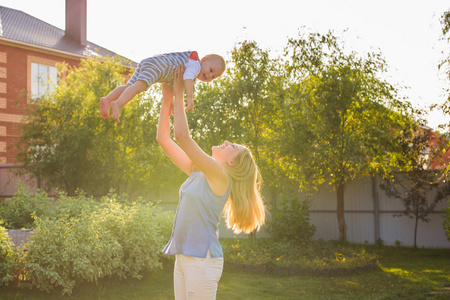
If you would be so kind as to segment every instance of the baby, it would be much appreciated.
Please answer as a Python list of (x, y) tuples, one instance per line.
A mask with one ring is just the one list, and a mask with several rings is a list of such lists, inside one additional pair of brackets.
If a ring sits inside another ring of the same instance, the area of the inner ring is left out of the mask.
[(145, 59), (141, 61), (128, 83), (117, 87), (106, 96), (100, 99), (100, 115), (104, 118), (110, 118), (109, 109), (112, 108), (112, 118), (119, 123), (120, 110), (126, 104), (136, 95), (146, 90), (154, 83), (166, 83), (163, 87), (163, 95), (173, 94), (173, 90), (170, 90), (173, 83), (173, 73), (176, 66), (185, 65), (186, 69), (183, 76), (185, 86), (187, 106), (186, 110), (192, 110), (194, 106), (193, 99), (193, 83), (196, 78), (204, 82), (209, 82), (217, 78), (223, 74), (226, 68), (225, 61), (221, 55), (211, 54), (204, 56), (200, 61), (196, 51), (185, 51), (158, 55)]

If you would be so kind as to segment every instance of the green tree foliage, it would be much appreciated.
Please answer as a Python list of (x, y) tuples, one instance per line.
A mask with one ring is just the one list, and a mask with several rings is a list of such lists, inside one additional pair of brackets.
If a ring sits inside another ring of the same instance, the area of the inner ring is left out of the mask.
[(244, 137), (245, 133), (243, 127), (240, 126), (241, 122), (238, 116), (240, 108), (237, 104), (231, 103), (227, 97), (227, 92), (233, 79), (228, 75), (229, 66), (226, 73), (218, 79), (207, 84), (201, 83), (196, 83), (195, 109), (188, 112), (188, 120), (191, 133), (195, 141), (207, 152), (215, 145), (222, 144), (225, 139), (233, 142), (242, 143), (245, 139)]
[(275, 163), (276, 148), (272, 141), (275, 125), (283, 120), (279, 118), (279, 102), (281, 98), (274, 94), (282, 89), (276, 88), (279, 83), (278, 74), (280, 67), (279, 62), (270, 58), (268, 50), (262, 49), (253, 41), (244, 41), (233, 48), (226, 72), (222, 77), (212, 83), (198, 85), (198, 91), (196, 97), (196, 109), (189, 113), (189, 125), (196, 140), (201, 144), (202, 148), (207, 149), (222, 142), (226, 139), (235, 142), (247, 145), (254, 154), (264, 179), (265, 185), (276, 188), (280, 183), (280, 174)]
[(270, 58), (270, 54), (268, 50), (260, 48), (255, 41), (245, 41), (236, 45), (231, 52), (231, 60), (228, 64), (227, 72), (218, 80), (211, 84), (200, 86), (196, 104), (196, 108), (190, 121), (190, 127), (193, 131), (196, 139), (207, 148), (215, 144), (222, 143), (225, 139), (246, 145), (252, 150), (262, 175), (269, 201), (275, 199), (276, 192), (283, 188), (284, 173), (280, 168), (276, 159), (278, 147), (273, 142), (273, 136), (278, 134), (275, 129), (283, 119), (279, 115), (279, 103), (282, 98), (276, 94), (283, 90), (277, 86), (281, 83), (279, 73), (281, 69), (279, 61)]
[[(450, 45), (450, 10), (443, 13), (441, 18), (442, 30), (444, 40), (447, 41), (447, 45)], [(450, 52), (447, 48), (447, 50), (443, 52), (444, 56), (439, 66), (439, 67), (446, 75), (448, 83), (450, 83)], [(446, 95), (447, 93), (447, 98), (445, 102), (439, 107), (445, 114), (450, 116), (450, 87), (445, 89)], [(450, 128), (450, 122), (447, 124), (443, 124), (443, 128), (444, 127)]]
[(233, 68), (230, 70), (231, 84), (227, 93), (227, 98), (229, 101), (238, 105), (239, 111), (238, 117), (241, 121), (240, 126), (244, 129), (245, 142), (252, 150), (263, 175), (265, 185), (269, 187), (273, 192), (280, 187), (284, 177), (277, 163), (276, 158), (278, 149), (277, 145), (273, 143), (274, 137), (279, 134), (276, 130), (277, 126), (284, 121), (284, 117), (280, 115), (280, 104), (283, 99), (278, 93), (283, 89), (279, 88), (281, 83), (279, 74), (281, 70), (280, 60), (270, 59), (270, 52), (265, 49), (261, 49), (254, 41), (244, 41), (232, 50), (232, 64)]
[(15, 264), (17, 260), (17, 251), (13, 248), (13, 243), (5, 228), (2, 225), (2, 221), (0, 218), (0, 285), (8, 285), (12, 281), (14, 277), (13, 275)]
[(232, 61), (228, 63), (227, 71), (221, 78), (207, 85), (203, 84), (199, 86), (199, 90), (196, 96), (196, 109), (191, 112), (190, 125), (191, 130), (196, 133), (201, 142), (206, 141), (210, 144), (221, 142), (225, 139), (232, 139), (240, 143), (245, 143), (251, 147), (256, 157), (263, 139), (262, 135), (267, 125), (273, 118), (273, 102), (268, 95), (270, 89), (269, 84), (272, 78), (270, 72), (272, 62), (268, 56), (268, 52), (259, 48), (255, 42), (245, 41), (232, 50)]
[(292, 178), (297, 178), (301, 188), (310, 190), (324, 183), (329, 183), (337, 193), (337, 215), (341, 240), (346, 240), (346, 226), (344, 216), (344, 188), (352, 181), (375, 172), (383, 172), (389, 170), (389, 163), (394, 161), (399, 146), (395, 138), (395, 133), (401, 126), (403, 117), (401, 113), (402, 105), (396, 98), (396, 90), (392, 85), (380, 78), (380, 74), (386, 70), (386, 64), (380, 54), (369, 53), (363, 57), (345, 50), (343, 44), (331, 32), (325, 35), (317, 34), (301, 35), (296, 39), (290, 39), (285, 51), (286, 86), (288, 90), (285, 94), (285, 102), (282, 115), (284, 120), (278, 136), (282, 163)]
[(124, 76), (128, 71), (121, 62), (109, 58), (101, 60), (92, 58), (82, 60), (78, 68), (70, 68), (66, 65), (59, 65), (60, 81), (53, 94), (38, 100), (30, 106), (20, 139), (18, 161), (24, 164), (21, 172), (27, 172), (42, 182), (43, 188), (60, 188), (71, 194), (79, 187), (88, 193), (104, 195), (112, 188), (119, 193), (126, 193), (132, 196), (144, 195), (149, 196), (157, 194), (170, 181), (176, 180), (177, 171), (162, 152), (155, 140), (158, 111), (158, 103), (147, 94), (140, 94), (123, 109), (121, 118), (124, 122), (117, 124), (109, 119), (102, 119), (99, 115), (99, 99), (124, 82)]
[[(327, 181), (337, 191), (339, 223), (341, 239), (345, 239), (344, 200), (344, 188), (350, 181), (374, 172), (385, 173), (395, 161), (399, 144), (394, 137), (403, 120), (402, 107), (396, 99), (396, 89), (378, 76), (386, 70), (386, 64), (379, 54), (371, 53), (362, 58), (355, 53), (347, 53), (341, 43), (331, 33), (326, 35), (315, 34), (290, 40), (285, 52), (277, 59), (271, 59), (268, 50), (262, 49), (253, 41), (243, 41), (232, 50), (227, 72), (217, 80), (208, 84), (198, 83), (194, 110), (187, 113), (192, 136), (205, 151), (227, 139), (248, 145), (255, 155), (265, 183), (273, 194), (280, 186), (284, 187), (286, 178), (301, 188), (312, 190)], [(29, 114), (21, 140), (22, 151), (18, 160), (24, 163), (24, 169), (50, 187), (59, 187), (72, 194), (78, 187), (89, 193), (106, 194), (111, 187), (119, 193), (142, 195), (167, 191), (171, 184), (177, 186), (182, 178), (181, 173), (171, 164), (155, 141), (155, 135), (159, 103), (147, 95), (137, 97), (124, 108), (119, 125), (98, 116), (98, 100), (123, 81), (124, 68), (121, 64), (109, 59), (102, 62), (88, 58), (76, 69), (61, 68), (65, 75), (51, 98), (41, 100)]]
[(263, 134), (269, 125), (276, 117), (274, 114), (274, 99), (270, 98), (271, 82), (272, 78), (271, 73), (272, 65), (268, 51), (259, 48), (255, 42), (245, 41), (233, 49), (232, 54), (232, 63), (233, 67), (230, 71), (231, 81), (231, 85), (227, 95), (230, 102), (237, 104), (240, 109), (238, 113), (238, 117), (241, 121), (241, 126), (245, 129), (246, 143), (252, 148), (256, 158), (259, 158), (265, 141)]

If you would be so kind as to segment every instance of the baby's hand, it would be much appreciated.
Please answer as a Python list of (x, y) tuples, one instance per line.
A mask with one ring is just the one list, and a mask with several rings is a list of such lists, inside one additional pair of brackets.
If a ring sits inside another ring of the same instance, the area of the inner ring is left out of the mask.
[(189, 97), (188, 95), (186, 98), (187, 105), (186, 110), (192, 110), (194, 109), (194, 105), (193, 98), (192, 96)]

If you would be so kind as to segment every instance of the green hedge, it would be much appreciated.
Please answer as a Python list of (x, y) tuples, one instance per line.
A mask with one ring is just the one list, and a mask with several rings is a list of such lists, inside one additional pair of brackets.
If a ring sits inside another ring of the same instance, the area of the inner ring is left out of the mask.
[[(77, 191), (73, 197), (68, 195), (64, 192), (58, 192), (55, 198), (49, 196), (46, 192), (39, 190), (35, 194), (30, 193), (27, 187), (19, 182), (17, 187), (17, 191), (12, 198), (7, 198), (2, 206), (0, 203), (0, 219), (4, 219), (4, 226), (9, 229), (31, 228), (35, 228), (35, 218), (47, 217), (56, 219), (64, 215), (75, 217), (87, 211), (91, 211), (100, 203), (92, 197), (86, 196), (83, 191)], [(122, 195), (121, 199), (126, 202), (126, 197)], [(109, 196), (120, 198), (112, 193)]]
[(16, 194), (11, 198), (6, 199), (3, 205), (0, 204), (0, 219), (4, 219), (4, 226), (9, 229), (32, 228), (34, 227), (34, 220), (33, 215), (42, 216), (50, 214), (54, 209), (54, 200), (43, 191), (39, 191), (34, 195), (30, 193), (25, 185), (19, 183)]
[(13, 279), (14, 264), (16, 260), (16, 252), (13, 247), (13, 243), (11, 239), (7, 233), (5, 227), (1, 226), (3, 222), (0, 219), (0, 285), (8, 285)]
[(75, 217), (67, 215), (62, 215), (57, 218), (36, 218), (36, 230), (29, 240), (27, 258), (30, 275), (35, 286), (42, 290), (49, 290), (55, 287), (62, 287), (62, 294), (71, 294), (73, 288), (77, 285), (86, 282), (95, 282), (102, 278), (114, 276), (121, 278), (136, 278), (140, 279), (143, 271), (152, 271), (161, 267), (160, 257), (162, 249), (169, 238), (173, 220), (172, 213), (164, 212), (150, 203), (121, 203), (113, 198), (106, 197), (102, 202), (91, 211), (86, 211)]
[(112, 193), (98, 200), (79, 192), (73, 197), (60, 192), (56, 201), (40, 190), (33, 196), (21, 185), (18, 193), (3, 206), (2, 215), (7, 221), (8, 226), (34, 228), (33, 233), (21, 249), (15, 250), (5, 228), (0, 227), (0, 283), (7, 284), (14, 280), (18, 283), (29, 282), (40, 290), (62, 289), (62, 294), (70, 294), (75, 286), (88, 282), (96, 282), (100, 279), (113, 276), (121, 279), (142, 277), (143, 272), (153, 271), (161, 267), (162, 249), (170, 237), (173, 221), (173, 212), (166, 212), (150, 202), (145, 202), (141, 199), (131, 203), (126, 196), (118, 196)]

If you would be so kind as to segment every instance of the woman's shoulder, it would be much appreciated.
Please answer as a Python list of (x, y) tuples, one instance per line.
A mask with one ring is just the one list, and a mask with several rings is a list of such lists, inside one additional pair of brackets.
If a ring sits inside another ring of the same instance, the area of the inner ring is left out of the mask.
[(205, 176), (205, 179), (209, 188), (214, 194), (215, 195), (220, 197), (225, 196), (229, 192), (231, 184), (229, 177), (225, 174), (226, 175), (220, 178), (210, 178)]

